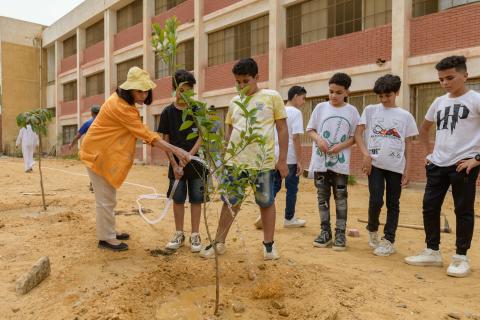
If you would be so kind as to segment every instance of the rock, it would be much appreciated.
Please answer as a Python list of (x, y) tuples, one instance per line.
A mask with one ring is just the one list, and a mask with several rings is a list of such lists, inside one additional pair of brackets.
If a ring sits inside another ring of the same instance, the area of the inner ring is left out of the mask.
[(419, 279), (423, 280), (424, 278), (424, 276), (422, 274), (418, 273), (416, 273), (415, 276), (418, 280)]
[(289, 316), (289, 313), (284, 309), (280, 309), (278, 313), (280, 316), (287, 317)]
[(21, 309), (17, 307), (13, 307), (11, 308), (12, 312), (16, 313)]
[(360, 237), (360, 233), (358, 229), (348, 229), (347, 231), (347, 235), (351, 237)]
[(22, 295), (27, 293), (39, 284), (49, 275), (51, 270), (50, 267), (50, 262), (48, 257), (44, 256), (37, 261), (33, 266), (31, 270), (21, 276), (16, 282), (16, 290), (17, 294)]
[(273, 308), (277, 309), (281, 309), (285, 308), (285, 305), (282, 303), (278, 301), (274, 300), (273, 299), (272, 304), (271, 302)]
[(458, 320), (462, 318), (462, 315), (460, 313), (456, 312), (449, 312), (447, 315), (449, 318), (456, 319)]
[(234, 312), (237, 313), (243, 313), (245, 310), (245, 305), (240, 301), (235, 301), (233, 302), (232, 303), (232, 307)]
[(263, 271), (264, 270), (266, 269), (265, 263), (264, 265), (263, 263), (258, 265), (258, 269)]

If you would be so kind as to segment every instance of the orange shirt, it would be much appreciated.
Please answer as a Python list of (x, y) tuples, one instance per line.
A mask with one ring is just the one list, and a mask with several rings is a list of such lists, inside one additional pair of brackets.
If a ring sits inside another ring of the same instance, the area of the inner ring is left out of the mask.
[(130, 105), (115, 93), (113, 93), (102, 106), (100, 112), (90, 127), (85, 136), (81, 145), (80, 152), (80, 158), (92, 171), (106, 179), (109, 184), (118, 189), (124, 181), (133, 163), (137, 138), (141, 139), (150, 144), (156, 140), (160, 140), (160, 136), (156, 133), (148, 129), (142, 122), (139, 112), (136, 107)]

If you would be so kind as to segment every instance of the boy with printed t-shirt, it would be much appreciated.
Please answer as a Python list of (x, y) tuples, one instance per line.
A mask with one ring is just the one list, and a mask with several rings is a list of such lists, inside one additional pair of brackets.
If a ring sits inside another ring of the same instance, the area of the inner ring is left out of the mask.
[[(395, 252), (394, 245), (399, 216), (399, 203), (402, 186), (406, 186), (408, 182), (408, 172), (410, 161), (409, 152), (411, 136), (419, 135), (414, 117), (407, 111), (396, 105), (395, 101), (401, 87), (401, 79), (397, 76), (388, 74), (379, 78), (375, 83), (373, 91), (377, 94), (381, 103), (367, 106), (363, 112), (356, 131), (355, 140), (363, 156), (362, 170), (368, 177), (369, 191), (370, 195), (368, 217), (369, 245), (374, 249), (373, 254), (380, 256), (389, 256)], [(384, 229), (384, 236), (379, 243), (378, 238), (379, 218), (383, 202), (385, 183), (386, 185), (386, 195), (387, 217)]]
[(359, 113), (355, 107), (345, 102), (349, 92), (348, 90), (351, 84), (351, 79), (346, 73), (335, 73), (329, 81), (329, 101), (320, 103), (315, 107), (307, 126), (307, 132), (313, 141), (312, 154), (309, 171), (314, 173), (314, 179), (317, 191), (321, 225), (320, 235), (312, 242), (315, 247), (325, 248), (332, 245), (332, 235), (330, 221), (330, 197), (333, 190), (336, 208), (336, 223), (335, 238), (333, 242), (333, 249), (340, 251), (346, 249), (346, 239), (345, 234), (347, 215), (347, 183), (348, 179), (351, 147), (354, 142), (354, 134), (359, 118)]
[[(244, 165), (247, 170), (242, 172), (241, 178), (255, 178), (255, 200), (260, 209), (264, 235), (263, 250), (265, 260), (274, 260), (280, 258), (273, 240), (274, 236), (276, 212), (274, 198), (274, 180), (275, 169), (279, 171), (282, 178), (286, 176), (288, 172), (286, 161), (288, 142), (288, 133), (285, 108), (283, 101), (279, 93), (273, 90), (263, 89), (258, 88), (258, 67), (256, 62), (250, 58), (240, 60), (235, 64), (232, 71), (237, 85), (240, 90), (249, 87), (246, 95), (252, 98), (246, 107), (248, 111), (257, 108), (255, 126), (261, 128), (254, 131), (265, 138), (265, 146), (267, 160), (260, 169), (256, 163), (257, 155), (264, 153), (260, 144), (256, 143), (249, 144), (235, 157), (229, 160), (226, 165), (226, 179), (231, 181), (235, 178), (230, 173), (233, 166)], [(246, 131), (246, 120), (242, 110), (235, 102), (241, 101), (238, 95), (231, 100), (225, 122), (227, 126), (225, 140), (229, 142), (229, 146), (240, 143), (242, 137), (241, 133)], [(225, 240), (233, 219), (227, 204), (225, 198), (214, 243), (202, 249), (200, 256), (207, 258), (215, 258), (214, 245), (217, 249), (217, 253), (222, 254), (226, 252)], [(245, 195), (245, 190), (240, 190), (227, 195), (235, 213), (240, 210), (240, 205)], [(279, 143), (279, 155), (278, 160), (275, 164), (274, 149), (274, 128), (277, 128)]]
[(469, 275), (470, 271), (469, 261), (466, 255), (470, 247), (473, 234), (475, 217), (474, 208), (476, 189), (476, 181), (479, 173), (480, 155), (480, 93), (467, 89), (465, 83), (468, 77), (465, 56), (451, 56), (441, 60), (436, 66), (440, 83), (447, 93), (434, 100), (427, 113), (420, 129), (420, 140), (427, 154), (429, 150), (429, 130), (434, 124), (436, 128), (436, 134), (433, 152), (426, 157), (426, 170), (427, 180), (423, 202), (423, 218), (427, 247), (418, 255), (405, 258), (405, 262), (411, 265), (434, 266), (442, 266), (443, 262), (439, 248), (440, 240), (440, 212), (446, 194), (450, 186), (454, 200), (456, 220), (456, 252), (447, 270), (447, 275), (455, 277), (465, 277)]

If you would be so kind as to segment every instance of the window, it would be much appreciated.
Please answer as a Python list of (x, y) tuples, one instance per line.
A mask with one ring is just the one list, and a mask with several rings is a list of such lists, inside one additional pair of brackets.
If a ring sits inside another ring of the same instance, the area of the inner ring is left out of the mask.
[(76, 35), (73, 36), (63, 41), (63, 58), (66, 58), (77, 53), (76, 42)]
[(371, 104), (378, 104), (379, 102), (377, 95), (372, 91), (367, 92), (353, 93), (349, 95), (348, 99), (348, 103), (356, 107), (360, 115), (361, 115), (365, 107)]
[(55, 81), (55, 46), (50, 46), (52, 47), (47, 48), (47, 81), (48, 85), (53, 84)]
[(117, 85), (119, 85), (126, 81), (128, 72), (131, 67), (136, 66), (140, 68), (143, 68), (143, 58), (144, 57), (140, 56), (139, 57), (117, 64)]
[(438, 0), (439, 4), (439, 10), (443, 10), (448, 9), (454, 7), (463, 5), (476, 2), (479, 2), (480, 0)]
[(77, 82), (76, 80), (71, 82), (63, 84), (63, 101), (65, 102), (72, 101), (77, 99)]
[(387, 24), (391, 22), (391, 0), (311, 0), (288, 7), (286, 12), (287, 34), (287, 47), (291, 47), (358, 31)]
[(155, 0), (155, 15), (157, 15), (161, 13), (169, 10), (173, 8), (186, 1), (187, 0)]
[(102, 20), (94, 24), (87, 28), (86, 29), (86, 46), (87, 48), (99, 42), (104, 40), (104, 21), (102, 18)]
[[(317, 104), (321, 103), (322, 102), (328, 101), (328, 96), (322, 96), (318, 97), (306, 98), (305, 103), (301, 110), (302, 111), (304, 127), (306, 129), (308, 123), (310, 119), (312, 113)], [(303, 135), (300, 135), (301, 143), (303, 145), (311, 145), (312, 141), (308, 135), (306, 131)]]
[(235, 26), (212, 33), (208, 35), (208, 66), (221, 64), (239, 59), (262, 54), (268, 52), (268, 28), (269, 26), (268, 15), (241, 23)]
[[(418, 128), (421, 125), (430, 106), (435, 99), (436, 98), (445, 94), (445, 91), (443, 90), (438, 82), (433, 83), (429, 83), (425, 84), (415, 85), (411, 87), (411, 114), (415, 117)], [(480, 92), (480, 79), (472, 79), (468, 80), (466, 84), (468, 88)]]
[(67, 126), (62, 126), (63, 145), (65, 145), (70, 144), (73, 140), (77, 133), (78, 129), (77, 125), (65, 125)]
[(143, 16), (143, 4), (142, 0), (136, 0), (136, 1), (117, 11), (117, 33), (123, 30), (142, 22)]
[(46, 109), (51, 113), (52, 117), (56, 117), (56, 109), (55, 107), (51, 107)]
[[(178, 46), (176, 61), (177, 67), (176, 69), (184, 69), (190, 71), (194, 71), (194, 40), (192, 39), (181, 43)], [(161, 55), (155, 55), (155, 78), (157, 79), (172, 75), (175, 70), (169, 70), (168, 66), (164, 63), (160, 56)]]
[(413, 0), (412, 5), (412, 16), (417, 17), (433, 13), (455, 7), (463, 5), (480, 1), (480, 0)]
[(104, 93), (104, 72), (101, 72), (96, 74), (86, 77), (86, 97), (102, 94)]

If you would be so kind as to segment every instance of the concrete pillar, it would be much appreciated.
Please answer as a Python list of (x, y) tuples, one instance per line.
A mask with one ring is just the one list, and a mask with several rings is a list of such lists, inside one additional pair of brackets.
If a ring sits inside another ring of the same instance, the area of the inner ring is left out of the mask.
[(56, 113), (55, 122), (56, 120), (55, 129), (56, 127), (55, 136), (57, 137), (56, 150), (57, 156), (60, 152), (61, 142), (59, 139), (59, 135), (62, 131), (61, 130), (61, 124), (59, 118), (61, 114), (60, 104), (63, 99), (63, 88), (59, 81), (59, 76), (61, 61), (63, 57), (63, 43), (57, 39), (55, 42), (55, 103)]
[(408, 74), (408, 61), (410, 49), (409, 47), (410, 37), (410, 20), (412, 12), (412, 0), (405, 0), (401, 1), (392, 1), (392, 41), (391, 64), (391, 73), (400, 76), (402, 80), (402, 84), (397, 102), (398, 105), (410, 111), (411, 111), (410, 102), (410, 94)]
[[(150, 75), (153, 80), (155, 77), (155, 62), (154, 53), (152, 49), (151, 42), (152, 23), (151, 20), (155, 13), (155, 0), (143, 0), (143, 67)], [(148, 106), (143, 106), (143, 112), (142, 110), (144, 124), (150, 129), (154, 130), (154, 118), (151, 112), (151, 108), (146, 107)], [(143, 146), (143, 161), (146, 163), (151, 163), (151, 147), (145, 144)]]
[(280, 85), (280, 81), (282, 77), (282, 61), (283, 51), (286, 45), (286, 10), (281, 4), (281, 2), (276, 0), (269, 0), (269, 78), (269, 88), (272, 89), (278, 90)]
[(199, 99), (202, 99), (203, 94), (205, 90), (205, 70), (208, 66), (208, 40), (207, 35), (204, 30), (204, 22), (203, 18), (204, 14), (204, 7), (203, 0), (195, 0), (194, 3), (194, 66), (194, 72), (197, 83), (196, 93)]
[(77, 44), (76, 42), (77, 50), (77, 70), (76, 74), (77, 84), (77, 125), (79, 129), (82, 121), (81, 116), (81, 111), (83, 108), (84, 98), (86, 95), (86, 82), (82, 72), (81, 67), (83, 60), (83, 53), (86, 46), (86, 34), (85, 29), (81, 28), (77, 28), (76, 33)]
[(104, 13), (104, 55), (105, 71), (104, 75), (105, 79), (105, 99), (107, 99), (116, 88), (116, 67), (113, 62), (114, 36), (116, 32), (116, 11), (111, 9), (107, 9)]

